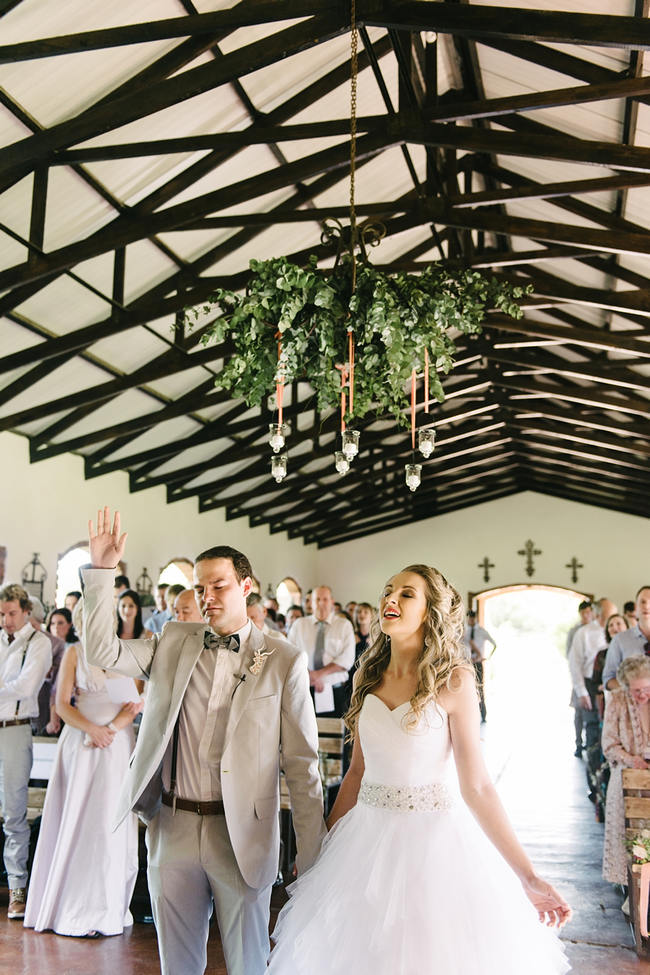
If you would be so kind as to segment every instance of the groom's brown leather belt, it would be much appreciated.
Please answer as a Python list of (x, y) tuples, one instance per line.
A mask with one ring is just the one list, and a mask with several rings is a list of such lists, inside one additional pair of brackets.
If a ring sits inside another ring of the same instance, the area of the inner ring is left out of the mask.
[(8, 727), (13, 726), (17, 726), (31, 724), (31, 718), (24, 718), (22, 719), (13, 719), (0, 721), (0, 728)]
[(189, 811), (199, 815), (224, 815), (224, 805), (221, 800), (207, 801), (198, 801), (176, 797), (174, 803), (174, 797), (169, 793), (163, 790), (162, 797), (162, 803), (167, 806), (185, 811)]

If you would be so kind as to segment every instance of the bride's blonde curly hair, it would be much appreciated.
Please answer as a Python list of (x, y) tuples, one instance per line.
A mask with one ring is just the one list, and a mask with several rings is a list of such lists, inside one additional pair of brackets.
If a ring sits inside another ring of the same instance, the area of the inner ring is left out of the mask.
[[(464, 625), (464, 607), (460, 596), (437, 569), (423, 564), (409, 565), (401, 571), (418, 574), (424, 581), (427, 609), (424, 621), (424, 642), (417, 664), (417, 687), (410, 701), (411, 706), (406, 718), (406, 728), (412, 728), (416, 726), (427, 704), (437, 699), (442, 689), (449, 688), (452, 676), (457, 667), (475, 673), (461, 645)], [(380, 630), (378, 618), (372, 624), (373, 643), (360, 656), (350, 707), (344, 718), (352, 740), (356, 735), (359, 716), (365, 697), (380, 685), (390, 659), (390, 638)]]

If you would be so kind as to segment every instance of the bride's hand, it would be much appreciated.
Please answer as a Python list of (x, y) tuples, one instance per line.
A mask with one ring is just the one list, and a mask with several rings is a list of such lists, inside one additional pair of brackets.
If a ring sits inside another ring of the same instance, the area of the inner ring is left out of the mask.
[(556, 926), (560, 928), (570, 920), (572, 912), (565, 900), (556, 892), (552, 886), (540, 878), (536, 877), (523, 883), (525, 893), (538, 912), (540, 922), (545, 923), (549, 926)]
[(88, 522), (89, 534), (89, 546), (92, 568), (100, 568), (113, 569), (117, 567), (124, 554), (127, 533), (120, 534), (120, 517), (119, 512), (115, 513), (112, 531), (110, 524), (110, 511), (107, 506), (102, 510), (98, 511), (96, 533), (92, 520)]

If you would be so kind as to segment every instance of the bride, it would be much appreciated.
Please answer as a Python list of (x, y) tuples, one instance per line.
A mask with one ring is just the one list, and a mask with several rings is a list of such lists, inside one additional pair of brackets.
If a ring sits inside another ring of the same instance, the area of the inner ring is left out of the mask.
[(561, 927), (572, 915), (564, 899), (538, 875), (515, 835), (483, 763), (479, 738), (479, 707), (473, 669), (462, 652), (463, 606), (458, 594), (435, 568), (413, 564), (390, 579), (382, 593), (379, 612), (380, 634), (362, 656), (346, 721), (354, 740), (352, 760), (328, 821), (329, 833), (318, 861), (290, 887), (290, 898), (276, 924), (268, 975), (339, 975), (350, 972), (380, 975), (521, 975), (561, 975), (570, 967), (553, 926)]

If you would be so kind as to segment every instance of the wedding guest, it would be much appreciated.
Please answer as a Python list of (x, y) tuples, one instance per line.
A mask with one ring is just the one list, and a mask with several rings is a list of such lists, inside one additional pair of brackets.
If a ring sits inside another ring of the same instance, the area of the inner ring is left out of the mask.
[(355, 610), (358, 604), (355, 600), (350, 600), (345, 605), (345, 611), (350, 618), (354, 621), (355, 615)]
[(110, 589), (114, 568), (124, 556), (126, 535), (121, 535), (119, 513), (112, 524), (107, 507), (98, 513), (97, 528), (89, 523), (92, 569), (83, 570), (86, 604), (84, 642), (96, 665), (151, 681), (136, 748), (125, 777), (117, 817), (119, 822), (134, 808), (147, 823), (148, 876), (163, 975), (204, 975), (207, 957), (206, 946), (213, 906), (219, 926), (228, 975), (265, 975), (269, 945), (268, 932), (271, 884), (276, 880), (279, 856), (279, 777), (282, 764), (289, 790), (298, 851), (297, 868), (301, 873), (313, 863), (324, 836), (316, 722), (309, 695), (305, 656), (284, 639), (265, 637), (246, 617), (246, 598), (252, 587), (252, 568), (246, 556), (229, 546), (217, 546), (198, 555), (194, 567), (196, 592), (204, 624), (169, 622), (160, 638), (120, 641), (114, 633)]
[(46, 615), (44, 607), (40, 599), (35, 596), (30, 596), (32, 608), (29, 620), (35, 630), (45, 633), (51, 643), (52, 659), (52, 665), (38, 693), (39, 716), (32, 724), (33, 730), (36, 734), (46, 733), (52, 735), (58, 734), (61, 728), (60, 719), (56, 713), (54, 699), (56, 679), (66, 645), (64, 640), (59, 638), (43, 628)]
[(81, 591), (71, 591), (66, 594), (64, 601), (64, 606), (72, 613), (75, 607), (81, 598)]
[[(584, 723), (584, 715), (572, 685), (569, 705), (574, 711), (574, 725), (575, 747), (574, 753), (575, 757), (581, 757), (584, 745), (583, 739)], [(578, 609), (579, 621), (569, 628), (566, 639), (565, 652), (568, 659), (573, 639), (578, 630), (583, 626), (592, 621), (593, 617), (593, 607), (590, 600), (584, 600), (579, 603)]]
[(604, 716), (604, 707), (605, 699), (603, 683), (603, 672), (608, 648), (614, 637), (628, 629), (628, 625), (624, 615), (616, 613), (611, 615), (605, 623), (606, 647), (598, 653), (595, 659), (592, 678), (584, 681), (602, 723)]
[(114, 604), (117, 612), (117, 603), (120, 595), (123, 592), (130, 589), (130, 582), (127, 576), (123, 575), (117, 575), (114, 580), (113, 593)]
[(25, 907), (30, 830), (27, 820), (28, 783), (32, 766), (32, 720), (38, 717), (38, 693), (52, 664), (51, 644), (45, 634), (36, 630), (29, 621), (33, 605), (24, 587), (9, 584), (0, 590), (0, 743), (0, 804), (3, 816), (4, 846), (4, 864), (8, 879), (9, 893), (8, 919), (23, 919)]
[(194, 590), (188, 589), (179, 594), (176, 598), (173, 607), (174, 619), (179, 622), (190, 622), (201, 623), (202, 619), (198, 605), (195, 596)]
[(168, 606), (166, 598), (168, 586), (167, 582), (156, 586), (154, 591), (155, 609), (147, 621), (148, 628), (154, 633), (160, 633), (165, 623), (170, 621), (173, 617), (173, 606)]
[(259, 593), (250, 592), (246, 598), (246, 610), (248, 618), (265, 636), (281, 636), (278, 630), (271, 627), (268, 622), (268, 610), (263, 599)]
[(486, 647), (488, 643), (492, 644), (492, 654), (496, 648), (496, 643), (485, 628), (478, 624), (477, 615), (474, 610), (469, 610), (467, 614), (467, 621), (464, 629), (463, 642), (467, 653), (473, 664), (479, 691), (480, 714), (482, 723), (486, 721), (486, 708), (484, 678), (484, 666), (487, 656)]
[(286, 633), (288, 637), (292, 627), (292, 626), (296, 619), (304, 617), (304, 612), (302, 606), (297, 604), (292, 604), (288, 609), (286, 615)]
[(628, 628), (633, 627), (637, 624), (637, 618), (635, 602), (633, 601), (628, 601), (624, 603), (623, 610), (623, 614), (627, 623)]
[(606, 880), (627, 886), (627, 866), (625, 846), (625, 823), (622, 778), (622, 768), (650, 769), (650, 659), (644, 655), (629, 655), (621, 662), (616, 673), (617, 687), (610, 694), (606, 704), (602, 736), (602, 748), (611, 770), (606, 799), (603, 875)]
[(592, 621), (593, 617), (593, 606), (591, 600), (584, 600), (579, 603), (578, 608), (579, 621), (569, 628), (567, 635), (565, 649), (567, 659), (569, 654), (574, 636), (581, 627)]
[(128, 678), (116, 678), (88, 664), (80, 642), (66, 648), (57, 686), (56, 708), (65, 722), (46, 795), (25, 912), (25, 927), (76, 937), (120, 934), (133, 923), (129, 908), (138, 869), (138, 820), (133, 813), (113, 831), (116, 798), (126, 773), (134, 745), (133, 720), (142, 708), (141, 702), (118, 703), (123, 684), (127, 693), (136, 694), (135, 682)]
[(136, 591), (128, 589), (122, 592), (118, 600), (117, 636), (124, 640), (147, 639), (153, 636), (150, 630), (144, 627), (142, 616), (142, 609), (139, 595)]
[(305, 617), (312, 613), (312, 592), (313, 592), (310, 588), (305, 594), (302, 601), (302, 606)]
[(619, 664), (627, 657), (642, 654), (650, 655), (650, 585), (644, 585), (639, 588), (635, 598), (635, 610), (638, 622), (627, 630), (616, 635), (609, 646), (603, 673), (603, 681), (605, 688), (612, 690), (617, 686), (616, 673)]
[(370, 644), (371, 636), (371, 626), (374, 614), (374, 608), (367, 602), (356, 603), (353, 619), (356, 639), (355, 654), (355, 663)]
[(72, 645), (78, 642), (78, 637), (73, 624), (71, 611), (65, 607), (61, 607), (53, 610), (50, 615), (47, 630), (54, 636), (63, 640), (66, 645)]
[[(330, 586), (318, 586), (312, 592), (313, 614), (295, 621), (291, 629), (291, 641), (307, 654), (309, 673), (316, 714), (323, 716), (342, 716), (345, 708), (345, 685), (349, 671), (354, 665), (355, 636), (351, 623), (337, 615)], [(334, 691), (336, 687), (336, 700)]]
[[(578, 629), (572, 641), (569, 656), (569, 666), (573, 687), (581, 713), (585, 735), (584, 749), (588, 749), (599, 741), (600, 734), (599, 719), (584, 681), (592, 677), (594, 662), (599, 651), (606, 647), (605, 624), (610, 616), (618, 612), (611, 599), (603, 598), (598, 601), (597, 608), (598, 614), (596, 618)], [(575, 756), (579, 758), (583, 749), (576, 747)]]

